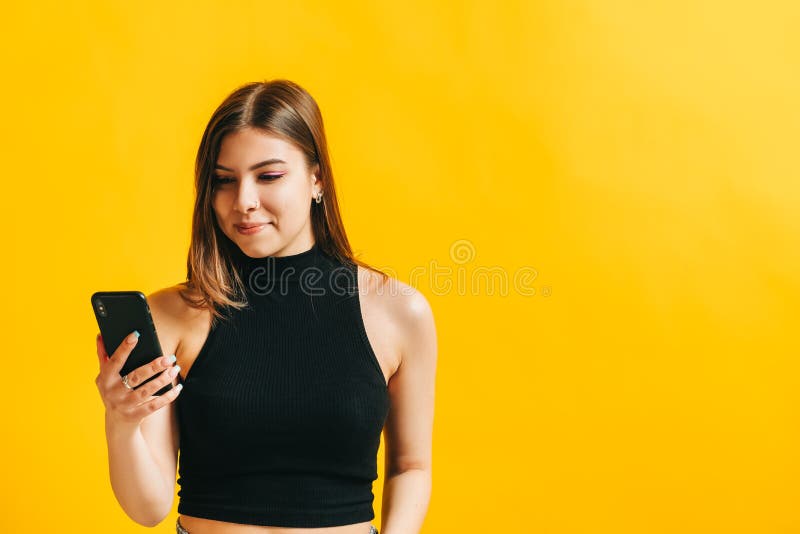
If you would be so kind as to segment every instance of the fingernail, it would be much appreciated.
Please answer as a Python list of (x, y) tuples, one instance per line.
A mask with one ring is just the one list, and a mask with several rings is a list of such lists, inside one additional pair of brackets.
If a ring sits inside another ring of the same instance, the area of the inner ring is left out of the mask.
[(134, 337), (129, 336), (128, 338), (128, 342), (131, 344), (135, 343), (138, 339), (140, 336), (141, 335), (137, 332), (139, 331), (134, 331), (133, 334)]
[(183, 384), (182, 383), (175, 386), (175, 387), (178, 392), (183, 388)]
[(177, 375), (180, 369), (180, 367), (181, 366), (177, 365), (170, 369), (170, 376), (174, 377), (175, 376)]
[(162, 359), (162, 364), (165, 365), (165, 366), (175, 362), (176, 361), (176, 357), (173, 353), (173, 355), (167, 356)]

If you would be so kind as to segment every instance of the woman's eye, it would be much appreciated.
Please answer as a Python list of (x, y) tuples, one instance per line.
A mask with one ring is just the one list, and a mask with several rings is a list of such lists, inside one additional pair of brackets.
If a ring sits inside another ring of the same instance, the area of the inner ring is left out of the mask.
[[(259, 179), (266, 181), (273, 181), (283, 176), (286, 173), (270, 174), (266, 173), (259, 175)], [(229, 183), (234, 181), (232, 178), (222, 177), (214, 174), (213, 179), (214, 184), (221, 185)]]

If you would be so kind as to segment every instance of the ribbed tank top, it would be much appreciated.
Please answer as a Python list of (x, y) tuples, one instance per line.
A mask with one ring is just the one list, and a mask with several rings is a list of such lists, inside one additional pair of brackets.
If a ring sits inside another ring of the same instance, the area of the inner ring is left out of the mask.
[(356, 264), (339, 262), (315, 244), (308, 250), (291, 256), (251, 258), (232, 246), (233, 263), (245, 282), (248, 306), (240, 310), (225, 308), (228, 321), (216, 321), (183, 382), (184, 388), (176, 400), (180, 434), (178, 513), (233, 523), (291, 527), (325, 527), (357, 523), (374, 519), (372, 484), (377, 478), (377, 452), (389, 405), (388, 389), (381, 368), (369, 342), (361, 315)]

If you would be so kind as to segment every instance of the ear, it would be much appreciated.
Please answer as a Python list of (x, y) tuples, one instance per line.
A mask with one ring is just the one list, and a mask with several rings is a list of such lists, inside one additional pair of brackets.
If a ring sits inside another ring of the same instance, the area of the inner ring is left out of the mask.
[(311, 179), (312, 177), (312, 201), (316, 196), (314, 191), (318, 186), (320, 191), (324, 191), (324, 185), (320, 179), (316, 176), (319, 172), (319, 165), (316, 163), (312, 169)]

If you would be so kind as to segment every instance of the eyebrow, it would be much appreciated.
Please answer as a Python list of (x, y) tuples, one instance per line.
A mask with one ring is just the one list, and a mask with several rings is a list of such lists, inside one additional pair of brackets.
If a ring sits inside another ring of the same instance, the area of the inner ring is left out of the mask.
[[(279, 163), (286, 163), (285, 161), (277, 158), (273, 158), (261, 162), (254, 165), (249, 168), (250, 171), (255, 170), (266, 165), (274, 164)], [(214, 168), (233, 172), (233, 169), (228, 168), (217, 163)]]

